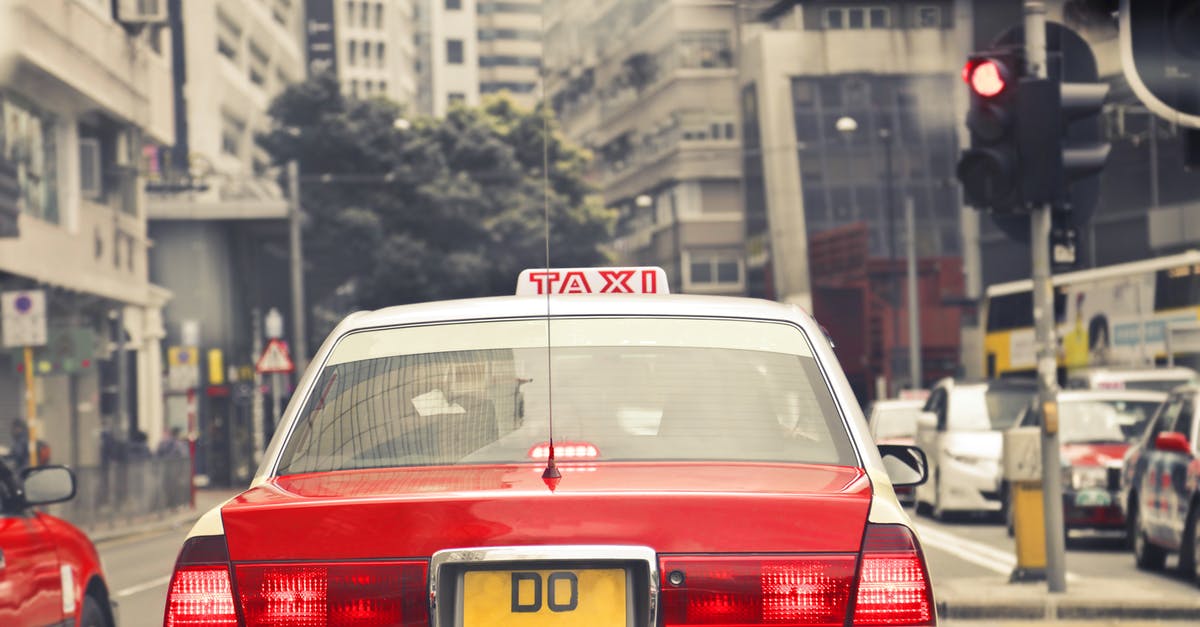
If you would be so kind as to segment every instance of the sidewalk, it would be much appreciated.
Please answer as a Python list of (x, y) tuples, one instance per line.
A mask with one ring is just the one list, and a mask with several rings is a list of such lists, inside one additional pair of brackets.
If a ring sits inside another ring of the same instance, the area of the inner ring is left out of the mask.
[(82, 529), (93, 542), (98, 544), (122, 538), (181, 528), (189, 527), (207, 511), (244, 491), (244, 489), (197, 489), (196, 494), (196, 509), (185, 508), (130, 520), (123, 521), (118, 525), (106, 525)]
[(1177, 586), (1162, 586), (1161, 582), (1099, 577), (1078, 577), (1068, 582), (1066, 593), (1049, 594), (1045, 582), (1010, 584), (1006, 577), (997, 576), (948, 580), (934, 588), (940, 619), (957, 621), (986, 620), (992, 625), (996, 620), (1157, 620), (1188, 621), (1190, 625), (1200, 623), (1200, 589)]

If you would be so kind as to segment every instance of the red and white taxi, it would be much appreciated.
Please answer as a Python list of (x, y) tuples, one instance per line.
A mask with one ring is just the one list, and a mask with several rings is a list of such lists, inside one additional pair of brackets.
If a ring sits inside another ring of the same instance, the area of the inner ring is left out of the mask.
[(74, 475), (63, 466), (48, 466), (26, 469), (18, 474), (0, 459), (0, 626), (45, 626), (113, 627), (114, 618), (98, 554), (89, 539), (70, 523), (33, 508), (71, 499), (75, 492)]
[(437, 627), (523, 626), (826, 625), (935, 625), (936, 611), (924, 556), (892, 484), (924, 480), (924, 456), (912, 447), (876, 447), (834, 353), (813, 318), (795, 307), (765, 301), (666, 294), (666, 276), (657, 267), (526, 271), (516, 296), (423, 304), (352, 314), (328, 337), (305, 373), (249, 491), (201, 517), (180, 552), (167, 597), (165, 625), (431, 625)]

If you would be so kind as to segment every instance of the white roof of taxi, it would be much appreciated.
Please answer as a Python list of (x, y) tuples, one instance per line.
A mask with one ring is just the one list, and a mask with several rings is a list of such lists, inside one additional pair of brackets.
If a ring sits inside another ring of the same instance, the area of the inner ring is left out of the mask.
[(525, 296), (505, 296), (441, 301), (389, 307), (373, 311), (355, 313), (347, 317), (339, 327), (340, 332), (383, 327), (441, 322), (506, 318), (538, 318), (546, 316), (548, 299), (551, 318), (589, 316), (625, 316), (630, 315), (734, 318), (789, 321), (801, 324), (810, 330), (816, 330), (813, 318), (797, 306), (753, 298), (675, 294), (663, 295), (604, 295)]
[(1135, 389), (1069, 389), (1059, 391), (1056, 399), (1060, 402), (1096, 401), (1132, 401), (1161, 402), (1167, 398), (1168, 393), (1159, 391)]

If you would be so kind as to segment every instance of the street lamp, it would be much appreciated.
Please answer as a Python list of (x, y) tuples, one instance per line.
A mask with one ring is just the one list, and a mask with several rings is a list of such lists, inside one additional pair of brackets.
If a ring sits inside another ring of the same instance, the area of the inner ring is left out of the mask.
[(402, 132), (410, 130), (412, 126), (411, 122), (405, 118), (399, 117), (394, 120), (393, 125), (394, 129)]
[[(891, 266), (896, 254), (895, 207), (894, 203), (895, 191), (895, 177), (893, 165), (893, 133), (889, 127), (880, 127), (877, 134), (884, 147), (885, 169), (885, 220), (888, 237), (887, 255), (889, 278), (895, 275)], [(915, 252), (913, 243), (915, 236), (915, 230), (909, 217), (909, 238), (908, 257), (909, 271), (908, 282), (910, 329), (909, 347), (910, 359), (909, 375), (911, 387), (916, 388), (920, 386), (919, 326), (915, 332), (912, 328), (919, 314), (916, 301)], [(835, 121), (835, 129), (849, 140), (857, 131), (859, 126), (857, 120), (849, 116), (843, 116)], [(900, 321), (898, 315), (894, 315), (892, 320), (893, 326), (893, 337), (898, 340), (900, 335)], [(900, 300), (899, 281), (891, 281), (894, 295), (893, 302), (898, 305)], [(906, 197), (906, 211), (911, 211), (911, 198)], [(893, 357), (890, 353), (887, 358), (890, 366), (893, 362)]]

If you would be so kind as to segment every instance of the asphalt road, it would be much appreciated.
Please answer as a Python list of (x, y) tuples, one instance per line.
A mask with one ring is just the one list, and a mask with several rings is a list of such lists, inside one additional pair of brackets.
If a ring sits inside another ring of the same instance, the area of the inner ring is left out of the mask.
[(169, 532), (130, 537), (98, 544), (97, 548), (103, 560), (112, 596), (119, 605), (119, 616), (118, 627), (161, 627), (167, 587), (177, 553), (188, 531), (187, 526)]
[[(1004, 526), (994, 518), (961, 518), (948, 522), (937, 522), (925, 516), (915, 516), (914, 520), (921, 535), (932, 580), (936, 589), (938, 583), (950, 579), (1011, 574), (1016, 562), (1014, 541), (1007, 536)], [(1175, 558), (1169, 558), (1166, 569), (1160, 573), (1147, 573), (1136, 568), (1132, 552), (1125, 547), (1123, 539), (1082, 532), (1073, 532), (1066, 558), (1069, 588), (1072, 580), (1082, 576), (1101, 576), (1119, 580), (1149, 579), (1162, 590), (1183, 595), (1194, 595), (1200, 593), (1194, 583), (1183, 580), (1174, 573)]]

